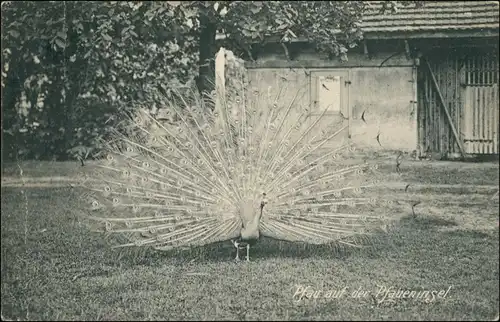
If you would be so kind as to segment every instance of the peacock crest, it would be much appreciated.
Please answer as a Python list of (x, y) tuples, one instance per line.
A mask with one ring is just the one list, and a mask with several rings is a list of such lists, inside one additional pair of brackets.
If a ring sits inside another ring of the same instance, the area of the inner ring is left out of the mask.
[(308, 79), (300, 72), (290, 71), (287, 78), (277, 75), (272, 82), (251, 73), (241, 77), (239, 86), (232, 85), (213, 95), (214, 110), (193, 91), (192, 95), (180, 95), (169, 100), (161, 110), (167, 117), (141, 110), (127, 121), (127, 131), (116, 130), (112, 138), (104, 142), (107, 154), (104, 160), (100, 160), (98, 168), (83, 185), (91, 192), (87, 195), (89, 218), (93, 228), (126, 237), (127, 242), (118, 246), (148, 246), (163, 250), (184, 246), (190, 247), (230, 240), (253, 240), (262, 235), (277, 239), (318, 244), (334, 242), (354, 243), (353, 237), (364, 235), (386, 223), (388, 218), (370, 211), (375, 200), (364, 196), (364, 192), (378, 184), (373, 179), (377, 166), (358, 162), (345, 162), (354, 148), (347, 138), (345, 121), (333, 118), (326, 110), (318, 111), (309, 101)]

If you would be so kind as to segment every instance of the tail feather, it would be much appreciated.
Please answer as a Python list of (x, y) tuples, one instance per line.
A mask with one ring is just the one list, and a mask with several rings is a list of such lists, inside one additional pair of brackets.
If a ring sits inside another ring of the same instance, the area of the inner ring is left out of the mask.
[[(239, 237), (242, 226), (241, 212), (249, 216), (255, 212), (240, 207), (250, 207), (265, 193), (268, 199), (260, 223), (261, 235), (291, 241), (304, 241), (316, 244), (337, 241), (354, 244), (349, 238), (366, 234), (386, 223), (384, 217), (367, 215), (375, 201), (368, 193), (371, 187), (377, 187), (378, 182), (371, 179), (376, 168), (367, 164), (343, 165), (343, 152), (353, 152), (353, 146), (344, 136), (347, 126), (333, 122), (326, 110), (313, 114), (314, 106), (307, 104), (309, 87), (307, 82), (298, 88), (290, 82), (283, 81), (277, 87), (270, 86), (267, 92), (247, 82), (229, 90), (219, 98), (215, 111), (208, 111), (204, 102), (199, 96), (188, 97), (178, 96), (176, 101), (169, 101), (166, 107), (176, 121), (165, 122), (148, 113), (140, 112), (127, 122), (129, 128), (114, 131), (111, 139), (104, 143), (108, 155), (96, 170), (95, 176), (100, 182), (81, 180), (87, 191), (89, 224), (93, 229), (126, 237), (127, 241), (117, 247), (148, 246), (163, 250), (179, 247), (202, 245)], [(243, 206), (242, 200), (251, 200)]]

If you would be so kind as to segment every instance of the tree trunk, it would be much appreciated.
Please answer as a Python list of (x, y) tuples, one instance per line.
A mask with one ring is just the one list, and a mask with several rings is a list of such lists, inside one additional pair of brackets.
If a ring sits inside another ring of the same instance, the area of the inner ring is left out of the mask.
[[(215, 56), (217, 51), (216, 40), (216, 35), (217, 29), (216, 24), (210, 21), (209, 17), (205, 14), (201, 13), (200, 16), (200, 29), (201, 27), (199, 46), (199, 76), (197, 84), (199, 92), (204, 96), (215, 90)], [(212, 110), (215, 107), (213, 102), (210, 99), (204, 100)]]

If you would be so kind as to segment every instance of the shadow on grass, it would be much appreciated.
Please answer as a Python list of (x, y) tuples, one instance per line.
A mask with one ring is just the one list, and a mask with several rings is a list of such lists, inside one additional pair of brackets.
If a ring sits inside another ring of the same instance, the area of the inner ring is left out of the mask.
[(449, 227), (459, 225), (453, 220), (448, 220), (443, 218), (432, 216), (419, 215), (415, 217), (411, 216), (402, 217), (401, 224), (412, 227), (416, 229), (422, 229), (420, 230), (428, 229), (432, 229), (442, 227)]

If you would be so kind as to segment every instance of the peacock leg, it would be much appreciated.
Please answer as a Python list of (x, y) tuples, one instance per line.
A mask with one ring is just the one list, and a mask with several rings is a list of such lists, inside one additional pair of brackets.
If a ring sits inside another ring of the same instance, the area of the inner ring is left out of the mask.
[(246, 256), (247, 261), (250, 261), (249, 254), (250, 249), (250, 245), (248, 243), (246, 248), (247, 250), (247, 258)]
[(239, 260), (239, 243), (237, 241), (233, 241), (233, 243), (236, 249), (236, 255), (235, 260)]

